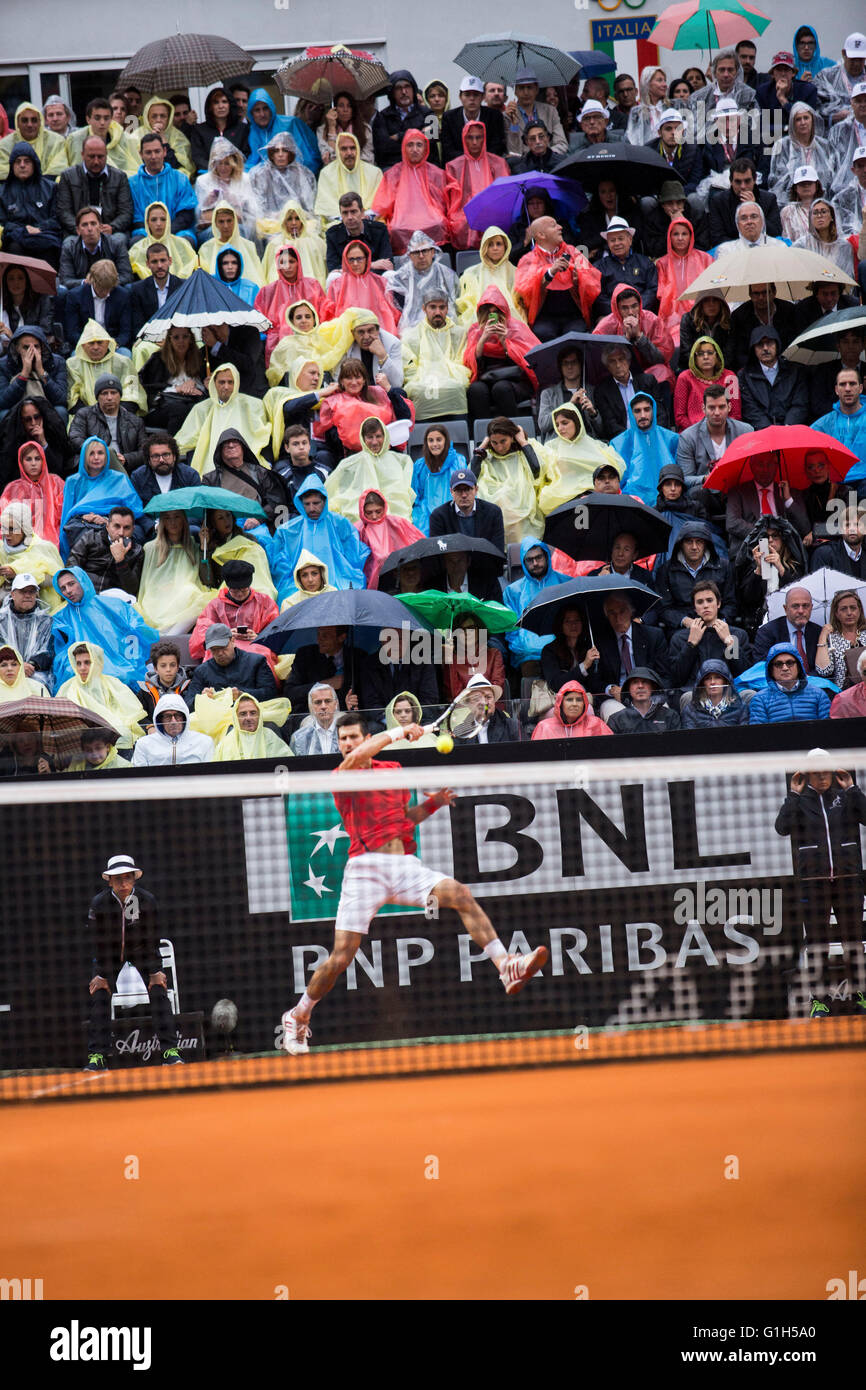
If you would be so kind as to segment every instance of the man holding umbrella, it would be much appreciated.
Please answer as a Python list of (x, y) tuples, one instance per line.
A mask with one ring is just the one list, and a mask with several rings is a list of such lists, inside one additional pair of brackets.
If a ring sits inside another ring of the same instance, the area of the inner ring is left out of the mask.
[(507, 125), (507, 152), (509, 157), (519, 158), (523, 152), (523, 139), (527, 126), (531, 123), (541, 123), (549, 133), (554, 154), (561, 156), (567, 152), (568, 143), (555, 108), (547, 103), (537, 101), (539, 83), (536, 75), (530, 68), (523, 68), (516, 73), (514, 84), (514, 98), (505, 104), (504, 113)]
[[(780, 476), (778, 451), (763, 451), (752, 456), (745, 465), (743, 476), (746, 480), (728, 490), (725, 527), (730, 543), (740, 545), (761, 515), (785, 516), (803, 537), (809, 530), (808, 515), (799, 493), (791, 489), (787, 479)], [(719, 487), (719, 481), (710, 473), (703, 486)]]

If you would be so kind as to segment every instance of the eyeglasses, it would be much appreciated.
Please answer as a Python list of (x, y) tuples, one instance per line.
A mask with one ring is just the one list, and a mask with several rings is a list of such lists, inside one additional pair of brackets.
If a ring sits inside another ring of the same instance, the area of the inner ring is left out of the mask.
[(777, 659), (774, 663), (774, 667), (781, 669), (786, 668), (795, 667), (799, 664), (795, 660)]
[(173, 460), (174, 455), (167, 451), (155, 453), (151, 451), (150, 456), (151, 461), (168, 461)]

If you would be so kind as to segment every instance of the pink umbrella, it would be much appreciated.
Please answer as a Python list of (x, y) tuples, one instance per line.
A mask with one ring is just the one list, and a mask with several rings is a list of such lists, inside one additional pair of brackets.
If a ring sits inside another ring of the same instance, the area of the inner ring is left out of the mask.
[(721, 47), (731, 46), (742, 39), (760, 36), (771, 20), (748, 0), (729, 0), (723, 5), (715, 0), (686, 0), (669, 8), (658, 19), (647, 40), (669, 50)]

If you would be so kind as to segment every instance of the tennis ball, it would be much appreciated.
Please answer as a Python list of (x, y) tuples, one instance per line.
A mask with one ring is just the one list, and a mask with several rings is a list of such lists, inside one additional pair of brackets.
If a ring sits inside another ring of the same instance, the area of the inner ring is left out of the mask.
[(452, 752), (454, 745), (454, 741), (450, 734), (441, 734), (437, 740), (436, 746), (438, 751), (442, 754), (448, 754)]

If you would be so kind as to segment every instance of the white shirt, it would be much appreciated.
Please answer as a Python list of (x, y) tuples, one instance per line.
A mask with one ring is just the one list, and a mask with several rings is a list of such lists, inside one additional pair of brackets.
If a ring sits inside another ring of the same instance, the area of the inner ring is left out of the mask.
[(172, 478), (172, 474), (163, 475), (161, 474), (155, 474), (156, 479), (160, 493), (165, 493), (171, 490)]
[(103, 326), (105, 325), (106, 299), (100, 297), (92, 293), (93, 305), (93, 316), (96, 322)]
[(162, 308), (165, 303), (169, 293), (168, 286), (168, 280), (163, 288), (161, 288), (154, 282), (156, 287), (157, 301), (158, 308)]
[(479, 726), (476, 724), (479, 730), (476, 741), (480, 744), (489, 744), (488, 731), (488, 726), (487, 722), (485, 722)]
[(727, 450), (728, 444), (726, 434), (718, 444), (708, 432), (710, 448), (715, 459), (719, 460)]
[(316, 732), (320, 747), (320, 753), (327, 754), (332, 752), (332, 734), (333, 724), (326, 728), (322, 726), (316, 720)]

